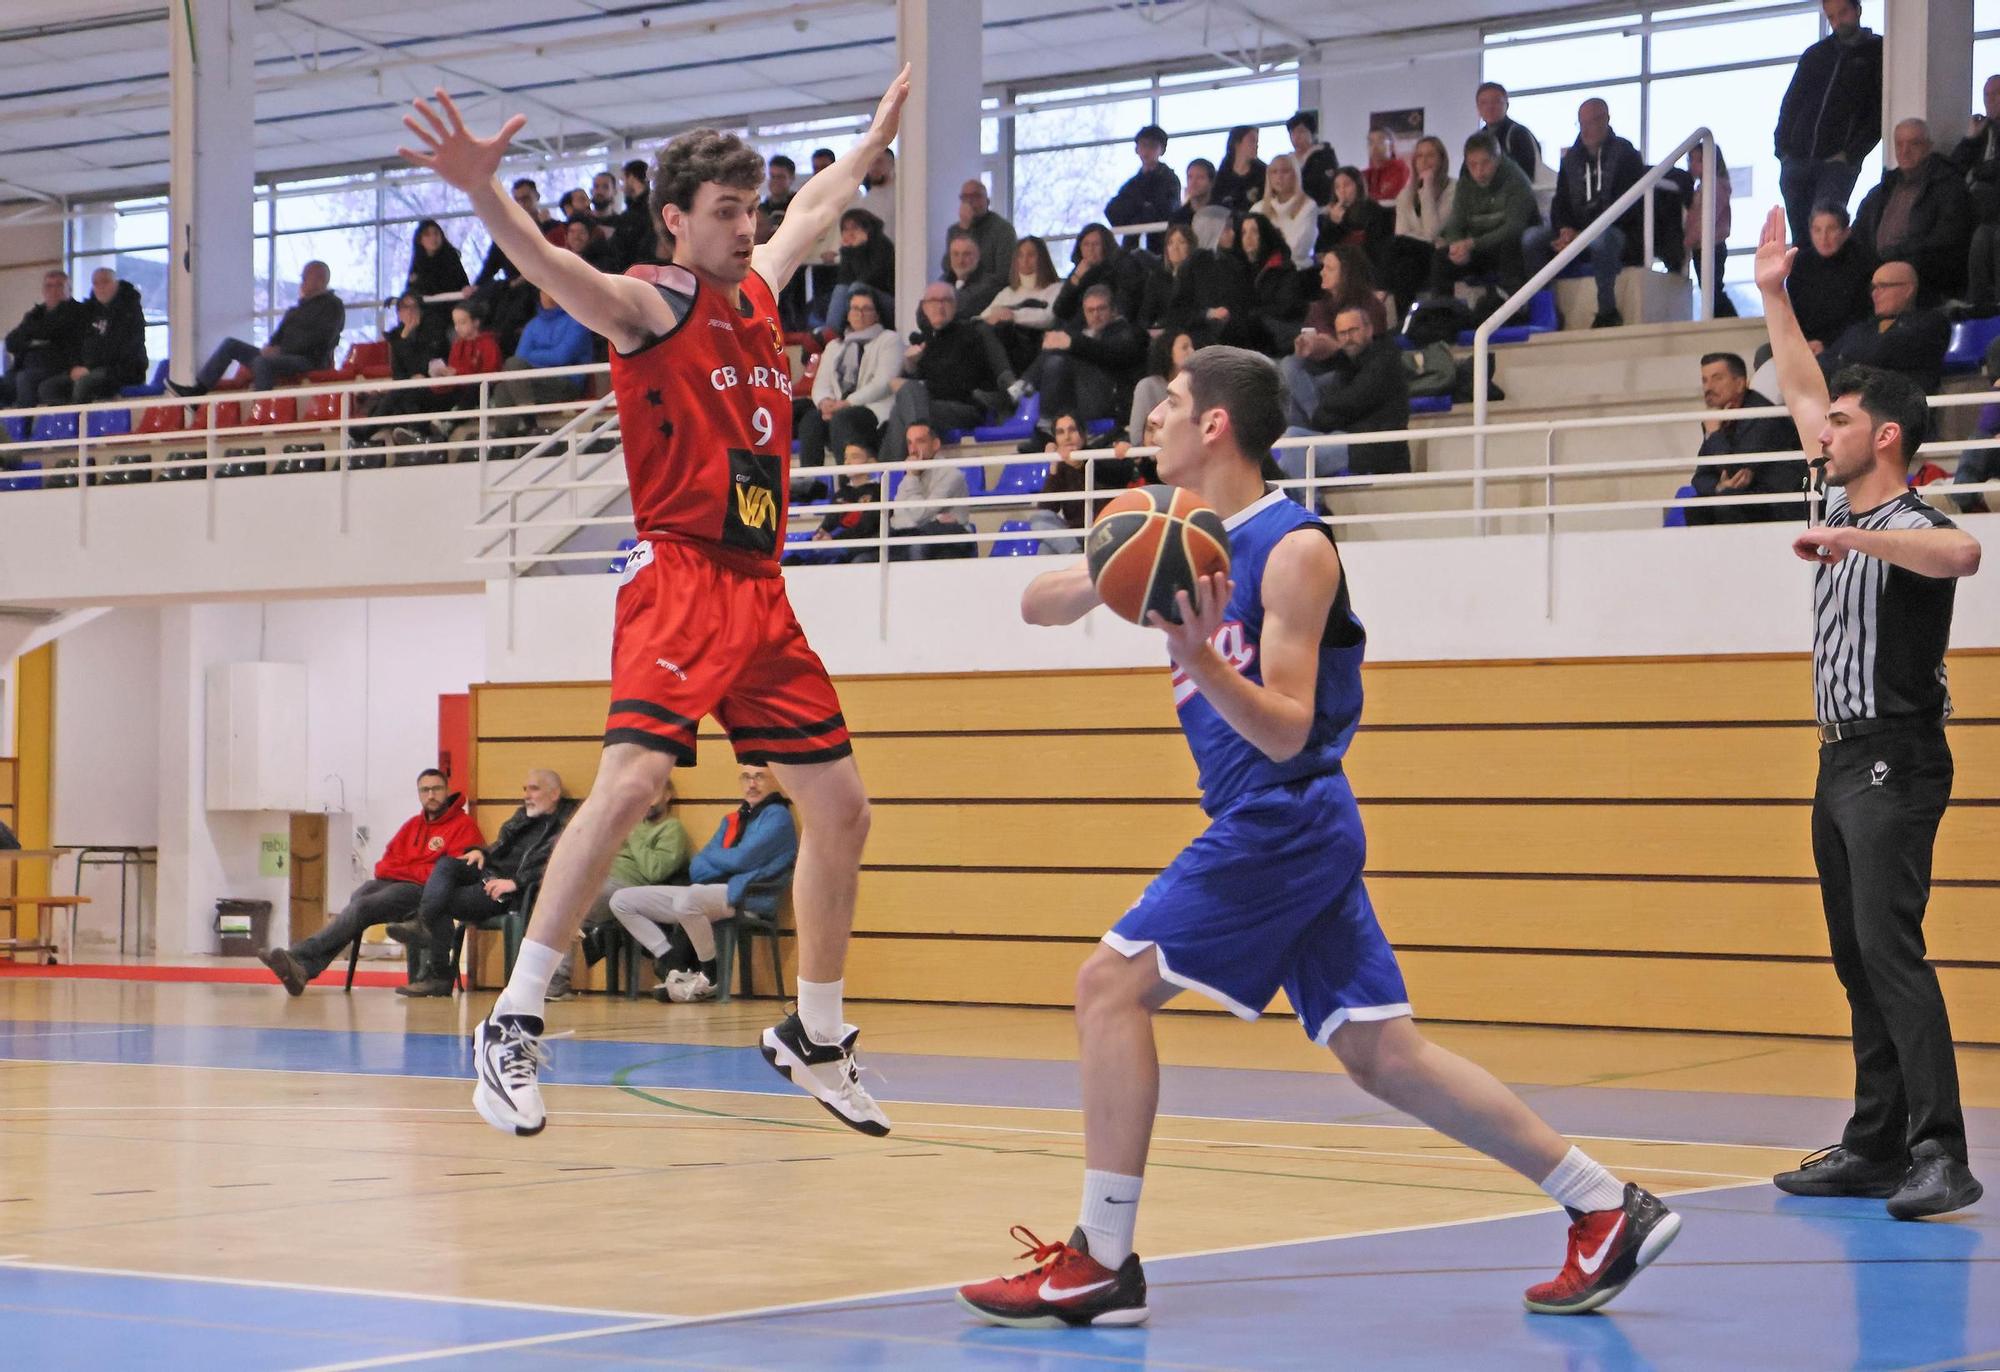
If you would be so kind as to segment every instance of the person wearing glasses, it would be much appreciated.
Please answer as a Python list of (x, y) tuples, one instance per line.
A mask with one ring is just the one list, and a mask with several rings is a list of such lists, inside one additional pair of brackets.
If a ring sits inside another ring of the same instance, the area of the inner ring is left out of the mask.
[[(1353, 306), (1337, 313), (1331, 349), (1315, 332), (1305, 329), (1293, 343), (1293, 355), (1279, 364), (1285, 387), (1286, 437), (1333, 434), (1342, 435), (1407, 429), (1409, 421), (1409, 370), (1392, 338), (1377, 335), (1369, 310)], [(1374, 474), (1410, 471), (1411, 455), (1407, 440), (1385, 442), (1320, 444), (1279, 448), (1273, 456), (1289, 478), (1324, 477), (1343, 472)], [(1314, 370), (1316, 358), (1326, 363), (1325, 370)]]
[(1889, 261), (1876, 266), (1869, 283), (1873, 315), (1849, 326), (1819, 356), (1820, 365), (1828, 378), (1849, 365), (1865, 365), (1899, 373), (1915, 382), (1928, 395), (1940, 387), (1944, 356), (1949, 346), (1950, 326), (1941, 310), (1917, 307), (1921, 279), (1915, 266), (1907, 261)]

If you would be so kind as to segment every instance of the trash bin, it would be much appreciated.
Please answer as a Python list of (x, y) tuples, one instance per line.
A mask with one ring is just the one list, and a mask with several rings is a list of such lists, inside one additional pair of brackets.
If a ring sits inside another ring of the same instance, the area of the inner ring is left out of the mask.
[(269, 926), (274, 904), (267, 900), (223, 898), (217, 900), (215, 923), (223, 956), (255, 957), (268, 947)]

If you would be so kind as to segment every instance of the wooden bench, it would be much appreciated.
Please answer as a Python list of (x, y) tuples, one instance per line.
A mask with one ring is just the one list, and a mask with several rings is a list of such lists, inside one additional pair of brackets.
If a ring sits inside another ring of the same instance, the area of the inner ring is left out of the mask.
[(48, 963), (56, 962), (57, 945), (51, 942), (23, 940), (20, 935), (19, 921), (24, 911), (33, 911), (35, 936), (40, 937), (45, 914), (68, 911), (71, 923), (69, 946), (73, 952), (76, 940), (76, 922), (79, 908), (92, 902), (90, 898), (77, 895), (0, 895), (0, 912), (6, 912), (9, 926), (8, 938), (0, 941), (0, 950), (19, 962), (21, 953), (44, 952)]

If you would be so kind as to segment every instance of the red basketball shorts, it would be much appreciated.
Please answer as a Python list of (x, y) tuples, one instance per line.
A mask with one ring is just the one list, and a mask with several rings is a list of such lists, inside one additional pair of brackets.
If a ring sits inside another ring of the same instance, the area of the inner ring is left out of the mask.
[(752, 577), (724, 566), (684, 542), (643, 540), (632, 552), (617, 599), (611, 698), (605, 743), (634, 743), (664, 752), (685, 764), (695, 763), (697, 723), (711, 714), (727, 732), (740, 763), (821, 764), (851, 755), (852, 750), (839, 702), (820, 658), (810, 647), (788, 601), (783, 577)]

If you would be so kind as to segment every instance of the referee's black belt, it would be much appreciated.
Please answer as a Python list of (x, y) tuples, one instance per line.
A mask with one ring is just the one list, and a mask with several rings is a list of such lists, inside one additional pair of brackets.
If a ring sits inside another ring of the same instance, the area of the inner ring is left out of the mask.
[(1824, 744), (1865, 737), (1888, 732), (1918, 728), (1941, 727), (1944, 720), (1937, 716), (1922, 715), (1918, 716), (1901, 716), (1819, 724), (1817, 730), (1819, 741)]

